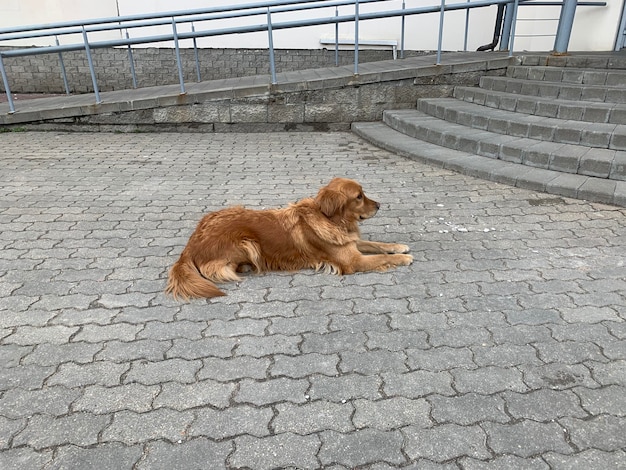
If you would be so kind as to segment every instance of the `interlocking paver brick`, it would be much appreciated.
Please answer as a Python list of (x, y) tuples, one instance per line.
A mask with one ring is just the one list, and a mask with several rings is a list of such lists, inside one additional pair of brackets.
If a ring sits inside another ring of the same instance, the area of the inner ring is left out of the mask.
[[(203, 134), (3, 133), (13, 153), (0, 158), (0, 468), (73, 468), (96, 462), (101, 468), (190, 468), (211, 462), (211, 468), (458, 468), (615, 468), (622, 461), (626, 348), (623, 269), (625, 214), (622, 208), (532, 192), (425, 166), (377, 148), (348, 133)], [(359, 178), (368, 194), (381, 203), (380, 214), (361, 225), (364, 238), (409, 244), (416, 259), (412, 265), (388, 272), (338, 276), (312, 272), (244, 274), (242, 282), (223, 284), (228, 297), (180, 303), (162, 294), (168, 271), (202, 214), (229, 204), (277, 208), (314, 193), (336, 174)]]
[(89, 412), (95, 414), (109, 414), (118, 411), (126, 410), (133, 411), (138, 413), (150, 411), (155, 397), (159, 392), (158, 386), (148, 386), (137, 384), (128, 384), (119, 386), (107, 387), (96, 385), (87, 386), (84, 390), (82, 396), (75, 401), (72, 406), (73, 410)]
[[(204, 438), (198, 438), (187, 441), (172, 443), (161, 441), (152, 442), (147, 445), (146, 452), (147, 456), (138, 463), (137, 469), (148, 469), (152, 470), (157, 469), (169, 470), (177, 468), (204, 468), (208, 465), (215, 469), (226, 469), (226, 462), (232, 451), (232, 442), (226, 442), (217, 443)], [(127, 468), (120, 466), (116, 468)]]
[(369, 462), (384, 462), (397, 465), (407, 462), (402, 452), (403, 438), (399, 431), (381, 431), (373, 429), (365, 429), (345, 434), (332, 431), (326, 431), (321, 434), (322, 447), (319, 452), (319, 457), (323, 466), (333, 463), (347, 466), (349, 468), (354, 468)]
[(494, 423), (485, 423), (484, 428), (487, 435), (490, 448), (499, 454), (510, 454), (528, 458), (535, 455), (552, 451), (564, 454), (569, 454), (573, 452), (572, 447), (568, 444), (564, 430), (558, 423), (554, 422), (541, 423), (529, 420), (524, 420), (508, 425)]
[(128, 447), (119, 443), (105, 443), (89, 449), (82, 448), (74, 445), (64, 446), (59, 448), (57, 457), (54, 462), (50, 467), (51, 469), (74, 468), (96, 468), (104, 470), (117, 470), (123, 468), (130, 468), (141, 460), (142, 452), (141, 446), (136, 446)]
[(55, 417), (43, 414), (36, 414), (30, 418), (27, 425), (20, 433), (16, 435), (13, 441), (13, 446), (27, 446), (37, 450), (67, 444), (74, 444), (80, 446), (89, 446), (97, 443), (99, 435), (110, 422), (110, 416), (99, 416), (79, 412), (59, 417)]
[(451, 396), (431, 395), (427, 397), (428, 402), (432, 404), (432, 416), (435, 421), (441, 423), (450, 423), (462, 425), (471, 425), (486, 421), (504, 423), (508, 423), (510, 419), (505, 410), (505, 402), (503, 398), (497, 395), (484, 395), (473, 393), (469, 393), (459, 396)]
[(314, 435), (302, 436), (290, 433), (284, 433), (262, 438), (246, 435), (235, 438), (236, 451), (234, 451), (230, 460), (232, 465), (238, 468), (257, 468), (261, 470), (269, 470), (275, 468), (291, 468), (314, 469), (319, 468), (320, 464), (317, 456), (320, 446), (320, 438)]
[(78, 387), (88, 385), (99, 384), (105, 386), (111, 386), (120, 384), (122, 375), (129, 371), (129, 364), (119, 364), (102, 361), (92, 362), (93, 363), (83, 364), (67, 363), (61, 364), (56, 372), (46, 380), (46, 386), (59, 385), (63, 385), (69, 387)]
[(332, 430), (345, 433), (354, 430), (354, 426), (351, 419), (354, 410), (351, 404), (334, 403), (327, 401), (320, 400), (309, 403), (303, 404), (297, 404), (285, 403), (276, 405), (277, 414), (272, 423), (273, 430), (278, 434), (288, 432), (302, 435), (306, 435), (327, 430)]
[(176, 358), (156, 362), (140, 361), (134, 361), (124, 379), (124, 383), (132, 383), (136, 382), (148, 385), (156, 384), (164, 382), (175, 381), (181, 383), (193, 383), (197, 372), (202, 368), (202, 362), (199, 360), (185, 360)]
[(358, 399), (353, 402), (355, 410), (353, 421), (357, 429), (370, 428), (388, 431), (401, 428), (408, 425), (415, 425), (423, 427), (428, 427), (432, 424), (429, 417), (431, 409), (430, 405), (425, 399), (413, 399), (402, 397), (395, 397), (376, 401), (362, 399)]
[(491, 454), (487, 447), (487, 437), (484, 431), (478, 425), (468, 426), (461, 426), (454, 424), (444, 424), (433, 428), (425, 428), (414, 426), (409, 426), (402, 430), (407, 439), (405, 452), (411, 459), (426, 458), (433, 461), (440, 462), (463, 456), (468, 456), (480, 459), (490, 458)]
[(205, 436), (214, 439), (219, 440), (240, 435), (247, 434), (258, 437), (268, 436), (270, 434), (269, 425), (274, 416), (273, 410), (269, 408), (258, 408), (245, 405), (240, 405), (222, 410), (215, 410), (208, 408), (201, 409), (196, 412), (196, 417), (189, 430), (189, 435), (194, 436)]
[(79, 390), (66, 388), (59, 386), (53, 386), (37, 390), (27, 391), (29, 390), (12, 389), (5, 392), (0, 399), (0, 416), (15, 419), (29, 417), (37, 413), (41, 413), (53, 416), (61, 416), (67, 414), (72, 403), (80, 394)]
[[(160, 439), (166, 439), (171, 442), (177, 442), (184, 438), (188, 428), (194, 418), (193, 414), (188, 411), (181, 412), (163, 408), (143, 413), (138, 413), (125, 410), (112, 414), (112, 421), (110, 425), (106, 427), (100, 438), (100, 442), (119, 442), (129, 445)], [(107, 420), (111, 419), (108, 415)]]

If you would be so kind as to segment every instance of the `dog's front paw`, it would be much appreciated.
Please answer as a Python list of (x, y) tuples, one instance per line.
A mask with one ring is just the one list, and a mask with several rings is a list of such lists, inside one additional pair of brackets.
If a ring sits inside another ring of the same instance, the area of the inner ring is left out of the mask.
[(407, 253), (410, 251), (410, 247), (406, 245), (402, 244), (388, 244), (386, 247), (386, 252), (390, 254), (400, 254)]
[(398, 260), (398, 266), (405, 266), (410, 265), (413, 261), (413, 255), (401, 254), (396, 255), (396, 256)]

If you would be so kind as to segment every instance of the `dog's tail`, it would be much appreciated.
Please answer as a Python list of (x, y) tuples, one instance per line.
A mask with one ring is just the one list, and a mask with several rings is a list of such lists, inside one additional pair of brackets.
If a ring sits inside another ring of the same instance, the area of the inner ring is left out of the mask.
[(202, 276), (191, 259), (183, 255), (173, 266), (170, 271), (167, 285), (165, 292), (170, 295), (175, 299), (181, 298), (185, 300), (192, 298), (209, 298), (227, 295), (213, 283)]

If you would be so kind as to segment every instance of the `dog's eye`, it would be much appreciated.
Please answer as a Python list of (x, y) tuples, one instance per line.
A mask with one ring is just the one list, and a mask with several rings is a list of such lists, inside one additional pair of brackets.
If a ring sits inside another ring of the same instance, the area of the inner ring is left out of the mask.
[(362, 192), (361, 194), (360, 192), (356, 198), (358, 200), (362, 200), (363, 196)]

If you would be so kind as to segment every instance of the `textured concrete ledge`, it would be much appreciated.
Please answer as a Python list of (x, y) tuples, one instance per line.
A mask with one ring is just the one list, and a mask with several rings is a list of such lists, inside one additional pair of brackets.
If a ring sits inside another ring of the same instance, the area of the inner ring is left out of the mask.
[(353, 120), (381, 120), (383, 109), (413, 107), (417, 98), (431, 96), (451, 96), (453, 88), (457, 84), (476, 85), (481, 76), (488, 74), (504, 74), (505, 68), (517, 60), (504, 54), (480, 53), (446, 53), (441, 65), (434, 65), (434, 55), (359, 64), (359, 73), (355, 76), (353, 66), (346, 66), (281, 73), (277, 75), (277, 84), (272, 84), (269, 76), (263, 75), (186, 84), (184, 95), (178, 85), (171, 85), (100, 93), (102, 102), (96, 105), (94, 94), (61, 96), (17, 102), (15, 113), (11, 114), (7, 103), (0, 103), (0, 126), (14, 126), (43, 129), (82, 130), (116, 130), (127, 131), (150, 130), (150, 125), (159, 129), (217, 131), (317, 129), (315, 130), (347, 130)]

